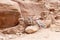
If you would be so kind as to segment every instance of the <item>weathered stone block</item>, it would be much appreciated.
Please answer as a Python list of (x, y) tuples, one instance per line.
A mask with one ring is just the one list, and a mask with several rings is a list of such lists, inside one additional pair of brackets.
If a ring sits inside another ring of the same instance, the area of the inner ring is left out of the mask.
[[(18, 21), (20, 14), (18, 7), (17, 9), (18, 5), (16, 8), (16, 5), (13, 4), (17, 4), (17, 3), (10, 1), (8, 1), (9, 3), (6, 2), (6, 4), (3, 0), (2, 3), (0, 0), (0, 28), (3, 28), (15, 26), (18, 22)], [(10, 5), (10, 3), (11, 3), (11, 4)]]

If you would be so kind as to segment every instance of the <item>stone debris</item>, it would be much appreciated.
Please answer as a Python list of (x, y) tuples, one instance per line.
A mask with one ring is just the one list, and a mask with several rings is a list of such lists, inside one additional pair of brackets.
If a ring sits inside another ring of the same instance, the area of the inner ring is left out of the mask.
[[(6, 33), (6, 34), (20, 34), (20, 33), (23, 33), (25, 31), (25, 32), (30, 34), (30, 33), (34, 33), (39, 30), (39, 28), (48, 28), (49, 27), (49, 28), (52, 28), (53, 27), (53, 28), (57, 28), (57, 29), (60, 28), (60, 5), (59, 5), (60, 3), (59, 3), (59, 0), (52, 1), (52, 0), (8, 0), (6, 1), (6, 0), (3, 0), (2, 1), (0, 0), (0, 28), (2, 29), (0, 30), (2, 33)], [(51, 25), (54, 24), (53, 26)], [(54, 26), (54, 25), (56, 25)], [(19, 26), (18, 26), (19, 25)], [(60, 29), (59, 29), (60, 30)], [(56, 31), (56, 30), (55, 30)]]
[(25, 30), (25, 32), (29, 34), (32, 33), (37, 32), (39, 29), (40, 28), (36, 25), (31, 25), (33, 26), (28, 26)]
[(41, 27), (44, 28), (48, 28), (50, 26), (51, 22), (51, 20), (46, 20), (42, 21), (40, 20), (36, 20), (37, 24)]
[(40, 20), (36, 20), (37, 23), (40, 27), (44, 28), (45, 26), (45, 24)]

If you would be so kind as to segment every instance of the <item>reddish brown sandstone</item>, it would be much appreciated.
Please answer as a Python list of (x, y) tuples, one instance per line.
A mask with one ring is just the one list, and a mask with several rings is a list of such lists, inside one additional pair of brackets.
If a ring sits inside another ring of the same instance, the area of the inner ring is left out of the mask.
[[(17, 3), (10, 1), (6, 2), (3, 0), (4, 1), (0, 1), (0, 28), (3, 28), (15, 26), (17, 23), (18, 25), (18, 20), (20, 13), (18, 8), (16, 7), (19, 7), (15, 5), (15, 4), (19, 5)], [(9, 2), (9, 3), (8, 4), (8, 2)]]

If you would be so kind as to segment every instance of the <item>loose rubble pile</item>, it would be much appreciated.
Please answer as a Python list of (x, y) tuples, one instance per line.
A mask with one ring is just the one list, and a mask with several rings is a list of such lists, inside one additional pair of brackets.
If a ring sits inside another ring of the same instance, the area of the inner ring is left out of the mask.
[(37, 31), (41, 28), (50, 28), (56, 31), (60, 31), (60, 5), (59, 0), (54, 0), (56, 1), (50, 0), (27, 0), (29, 1), (25, 0), (6, 0), (8, 1), (4, 0), (0, 0), (0, 26), (1, 30), (0, 31), (5, 34), (16, 34), (25, 33), (23, 32), (28, 33), (30, 33), (28, 34), (33, 33)]

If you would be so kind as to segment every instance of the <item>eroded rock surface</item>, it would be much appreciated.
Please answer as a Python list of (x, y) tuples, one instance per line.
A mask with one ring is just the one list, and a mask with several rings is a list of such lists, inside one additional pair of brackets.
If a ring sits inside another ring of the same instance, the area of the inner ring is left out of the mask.
[(20, 15), (20, 11), (19, 13), (20, 9), (17, 8), (20, 6), (15, 6), (19, 4), (16, 3), (11, 1), (1, 0), (3, 1), (0, 0), (0, 28), (6, 28), (14, 26), (18, 24), (18, 20)]
[[(41, 27), (43, 26), (44, 28), (47, 28), (49, 26), (50, 27), (52, 24), (59, 25), (58, 27), (56, 26), (57, 28), (60, 27), (60, 3), (59, 3), (59, 0), (52, 1), (52, 0), (29, 0), (27, 1), (27, 0), (7, 0), (7, 1), (5, 0), (0, 1), (1, 3), (0, 4), (1, 7), (0, 8), (1, 11), (0, 11), (0, 14), (1, 16), (0, 16), (0, 19), (1, 21), (0, 22), (1, 27), (5, 28), (4, 27), (8, 27), (9, 26), (11, 27), (15, 25), (18, 23), (18, 18), (19, 18), (19, 12), (21, 16), (21, 18), (24, 18), (22, 20), (21, 19), (19, 21), (20, 24), (18, 24), (26, 28), (28, 28), (29, 26), (32, 26), (32, 25), (37, 25)], [(13, 28), (14, 32), (16, 33), (15, 29), (16, 29), (16, 27)], [(6, 33), (10, 33), (12, 28), (10, 30), (6, 30), (9, 31), (9, 32)], [(40, 22), (38, 20), (42, 20)], [(33, 26), (33, 28), (36, 28)], [(35, 31), (32, 31), (32, 33)], [(37, 23), (36, 23), (37, 20)], [(41, 25), (42, 24), (42, 26)], [(6, 1), (6, 2), (5, 2)], [(53, 28), (54, 28), (54, 27)], [(18, 29), (18, 28), (17, 28)], [(19, 30), (18, 31), (19, 31)], [(29, 31), (28, 31), (29, 32)]]

